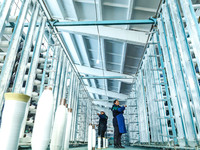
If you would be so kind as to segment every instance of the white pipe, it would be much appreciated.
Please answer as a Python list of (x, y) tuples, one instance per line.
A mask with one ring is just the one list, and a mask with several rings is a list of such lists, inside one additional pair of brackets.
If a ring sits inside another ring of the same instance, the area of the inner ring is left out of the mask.
[(90, 124), (88, 128), (88, 150), (92, 150), (92, 125)]
[(50, 148), (52, 150), (61, 150), (62, 148), (63, 140), (64, 136), (63, 132), (64, 134), (64, 130), (66, 123), (66, 107), (65, 105), (66, 101), (67, 100), (63, 99), (62, 98), (61, 103), (58, 107), (55, 115), (55, 119), (53, 128), (51, 141)]
[(72, 114), (72, 109), (70, 108), (68, 108), (67, 122), (66, 127), (65, 139), (64, 146), (64, 150), (68, 150), (69, 148), (70, 133), (71, 129)]
[(96, 144), (96, 134), (95, 125), (93, 125), (92, 128), (92, 150), (95, 150)]
[(106, 148), (106, 139), (107, 138), (103, 137), (103, 148)]
[(32, 146), (32, 150), (43, 150), (47, 149), (48, 145), (49, 145), (51, 129), (51, 125), (53, 113), (53, 97), (52, 88), (49, 87), (49, 88), (46, 87), (41, 96), (38, 102), (37, 109), (34, 126), (33, 131), (31, 144)]
[(106, 148), (108, 148), (109, 143), (108, 142), (108, 138), (106, 138)]
[(24, 116), (25, 111), (27, 103), (30, 98), (28, 95), (21, 94), (17, 93), (6, 93), (5, 96), (5, 104), (2, 117), (2, 122), (0, 132), (0, 149), (3, 150), (16, 150), (18, 149), (18, 145), (20, 132), (21, 127)]

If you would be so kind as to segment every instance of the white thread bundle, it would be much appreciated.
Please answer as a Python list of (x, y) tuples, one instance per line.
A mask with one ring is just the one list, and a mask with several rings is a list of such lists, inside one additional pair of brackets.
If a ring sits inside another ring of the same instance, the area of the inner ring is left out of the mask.
[(44, 90), (38, 102), (37, 109), (34, 126), (33, 131), (31, 145), (32, 143), (32, 150), (43, 150), (47, 149), (50, 139), (51, 127), (53, 112), (53, 96), (51, 88)]
[(0, 133), (0, 149), (3, 150), (17, 150), (18, 148), (19, 136), (21, 128), (22, 123), (24, 116), (27, 103), (30, 97), (26, 95), (22, 94), (14, 93), (6, 93), (5, 96), (5, 103), (2, 117), (2, 121)]
[(70, 108), (68, 108), (67, 119), (66, 130), (65, 137), (64, 146), (64, 150), (68, 150), (69, 148), (69, 144), (70, 134), (71, 128), (72, 114), (72, 109)]
[(59, 105), (56, 112), (54, 124), (52, 133), (51, 144), (50, 146), (51, 150), (61, 150), (62, 148), (63, 140), (65, 131), (64, 133), (64, 131), (66, 124), (66, 114), (67, 116), (66, 110), (66, 106), (64, 105)]

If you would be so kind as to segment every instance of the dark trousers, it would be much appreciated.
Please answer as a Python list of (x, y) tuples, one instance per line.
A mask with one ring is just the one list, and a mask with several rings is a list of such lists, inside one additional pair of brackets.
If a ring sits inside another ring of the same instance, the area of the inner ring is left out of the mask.
[(106, 127), (107, 126), (103, 126), (99, 125), (98, 131), (98, 135), (101, 136), (101, 147), (103, 147), (103, 137), (105, 137)]
[(121, 137), (122, 133), (119, 132), (119, 130), (118, 126), (114, 126), (114, 145), (116, 146), (120, 146), (121, 144)]

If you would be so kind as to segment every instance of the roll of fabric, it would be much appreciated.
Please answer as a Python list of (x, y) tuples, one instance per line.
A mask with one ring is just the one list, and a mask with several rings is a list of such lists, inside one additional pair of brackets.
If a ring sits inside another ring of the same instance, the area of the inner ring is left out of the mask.
[(53, 112), (53, 97), (52, 88), (48, 87), (46, 87), (41, 96), (38, 102), (36, 114), (35, 121), (33, 129), (32, 140), (31, 142), (32, 150), (46, 150), (48, 146), (50, 139), (51, 128)]
[(17, 93), (5, 93), (5, 103), (2, 118), (2, 122), (0, 132), (0, 149), (3, 150), (17, 150), (18, 148), (19, 136), (21, 128), (22, 123), (24, 116), (27, 103), (30, 98), (28, 95), (21, 94)]
[(66, 124), (66, 107), (65, 105), (66, 101), (65, 99), (61, 99), (61, 103), (58, 107), (56, 112), (54, 124), (52, 134), (51, 142), (50, 146), (51, 150), (61, 150), (62, 148), (63, 140), (65, 131), (64, 131)]
[(92, 126), (93, 125), (89, 124), (88, 131), (88, 150), (92, 150)]
[(70, 108), (68, 108), (67, 119), (66, 130), (65, 137), (64, 146), (64, 150), (68, 150), (69, 148), (70, 133), (71, 129), (72, 114), (72, 109)]

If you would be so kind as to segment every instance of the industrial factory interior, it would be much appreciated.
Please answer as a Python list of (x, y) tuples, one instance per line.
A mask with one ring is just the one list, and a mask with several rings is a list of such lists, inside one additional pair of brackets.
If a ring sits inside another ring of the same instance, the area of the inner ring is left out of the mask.
[(116, 149), (139, 150), (149, 149), (154, 150), (161, 149), (168, 150), (179, 149), (196, 150), (200, 148), (200, 0), (0, 0), (0, 137), (0, 150), (95, 150), (99, 149), (112, 150)]

